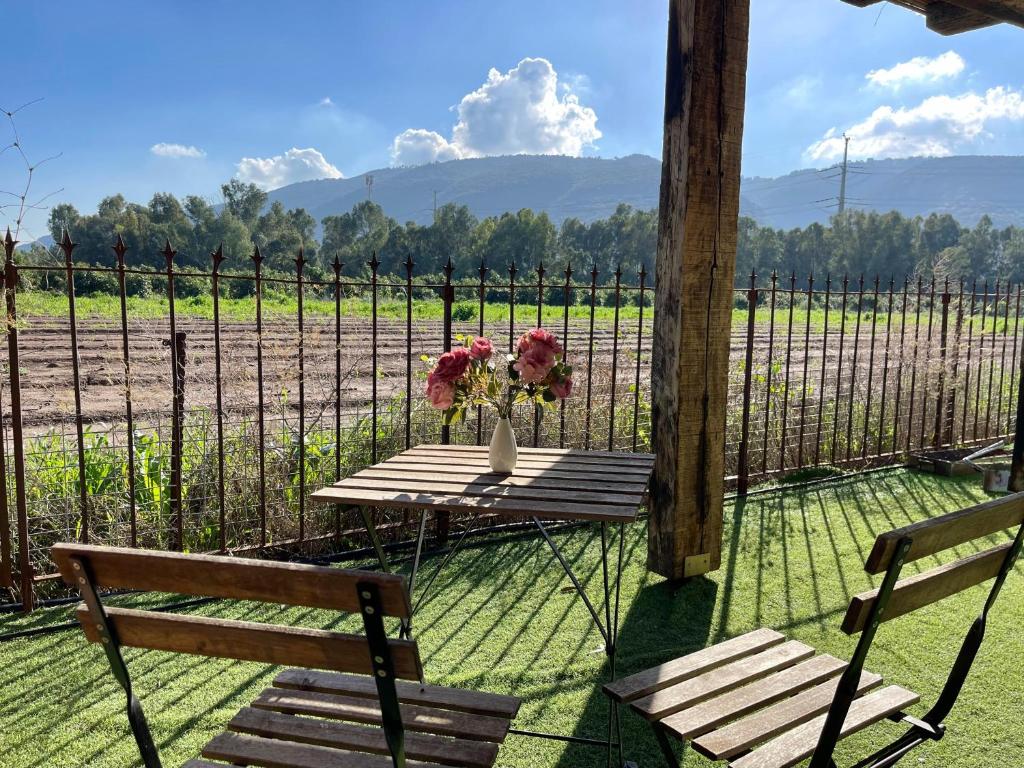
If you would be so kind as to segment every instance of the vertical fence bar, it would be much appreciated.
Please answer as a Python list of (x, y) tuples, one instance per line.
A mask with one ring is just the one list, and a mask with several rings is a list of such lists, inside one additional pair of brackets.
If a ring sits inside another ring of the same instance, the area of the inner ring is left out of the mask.
[[(378, 380), (378, 276), (379, 262), (375, 251), (371, 251), (371, 259), (368, 263), (371, 270), (371, 363), (372, 368), (371, 383), (371, 464), (376, 464), (378, 460), (378, 407), (377, 402)], [(447, 311), (446, 316), (450, 324), (450, 303), (447, 303)], [(449, 343), (444, 350), (447, 351), (451, 348)]]
[(820, 377), (820, 384), (817, 397), (818, 401), (814, 465), (820, 464), (822, 432), (824, 409), (828, 343), (828, 328), (831, 292), (831, 280), (830, 273), (826, 275), (826, 287), (824, 301), (824, 316), (822, 340), (822, 355)]
[(16, 514), (18, 530), (19, 567), (20, 587), (23, 612), (27, 613), (33, 610), (34, 595), (33, 591), (34, 575), (30, 552), (30, 542), (28, 525), (25, 460), (22, 418), (18, 329), (16, 302), (16, 289), (18, 274), (13, 255), (16, 244), (8, 228), (4, 242), (5, 257), (4, 274), (5, 295), (7, 315), (8, 370), (11, 399), (11, 417), (14, 470)]
[(836, 459), (839, 419), (839, 411), (841, 399), (841, 382), (844, 350), (845, 344), (846, 314), (848, 299), (848, 276), (844, 274), (843, 281), (843, 291), (841, 303), (841, 315), (840, 338), (836, 370), (836, 381), (832, 433), (831, 456), (830, 461), (834, 464)]
[[(405, 338), (406, 342), (405, 421), (405, 448), (409, 449), (411, 445), (412, 415), (412, 331), (413, 309), (413, 280), (414, 262), (410, 253), (404, 264), (406, 271), (406, 317)], [(479, 418), (478, 420), (478, 445), (479, 443)]]
[(810, 352), (810, 338), (811, 316), (813, 301), (813, 287), (814, 281), (813, 272), (808, 275), (807, 290), (807, 305), (805, 323), (801, 401), (798, 440), (797, 467), (801, 469), (804, 465), (804, 450), (808, 387), (808, 371)]
[(790, 396), (790, 378), (793, 322), (794, 318), (795, 294), (795, 270), (791, 274), (789, 294), (789, 301), (784, 379), (779, 460), (779, 471), (785, 470), (786, 448), (788, 429), (788, 407)]
[[(488, 270), (482, 257), (478, 272), (479, 276), (478, 297), (478, 335), (483, 337), (485, 332), (485, 312), (486, 290), (485, 280)], [(483, 412), (482, 406), (477, 406), (476, 445), (482, 445), (482, 434)]]
[(900, 348), (896, 390), (894, 398), (894, 410), (893, 435), (891, 448), (894, 455), (898, 450), (900, 415), (902, 400), (902, 385), (905, 367), (905, 335), (908, 310), (909, 280), (905, 277), (903, 290), (899, 346)]
[(598, 271), (595, 263), (592, 269), (591, 274), (590, 297), (590, 311), (587, 364), (587, 383), (585, 425), (585, 447), (588, 451), (591, 446), (591, 422), (592, 390), (594, 347), (594, 329), (596, 306), (596, 284)]
[(131, 390), (132, 382), (127, 313), (125, 262), (126, 245), (119, 233), (113, 249), (116, 254), (122, 342), (122, 362), (124, 369), (124, 385), (127, 443), (127, 459), (129, 514), (129, 539), (131, 547), (137, 547), (137, 514), (135, 492), (135, 470), (134, 425)]
[(968, 410), (970, 397), (971, 367), (973, 348), (973, 331), (976, 301), (977, 278), (972, 280), (972, 289), (969, 313), (967, 349), (965, 368), (965, 376), (962, 413), (961, 436), (961, 442), (966, 442), (966, 437), (968, 425)]
[(874, 282), (869, 354), (867, 389), (865, 401), (865, 407), (864, 426), (862, 439), (861, 454), (862, 459), (866, 459), (868, 452), (868, 441), (874, 378), (874, 370), (878, 305), (880, 279), (877, 273)]
[(305, 514), (306, 466), (305, 429), (305, 405), (304, 298), (303, 269), (306, 262), (304, 258), (304, 248), (300, 246), (295, 260), (296, 272), (296, 287), (297, 309), (299, 411), (298, 424), (299, 449), (298, 474), (299, 498), (299, 542), (304, 541), (306, 537)]
[(86, 479), (86, 470), (80, 377), (80, 364), (77, 335), (76, 304), (73, 257), (73, 251), (77, 244), (72, 241), (66, 229), (59, 244), (65, 257), (66, 287), (68, 302), (73, 387), (74, 391), (76, 438), (77, 440), (78, 485), (80, 508), (80, 524), (79, 539), (84, 543), (89, 543), (90, 525)]
[(974, 421), (972, 439), (977, 441), (980, 419), (980, 412), (981, 408), (980, 399), (983, 375), (985, 344), (985, 337), (988, 302), (988, 279), (986, 278), (984, 283), (982, 297), (981, 329), (978, 335), (979, 346), (975, 393)]
[(919, 276), (917, 286), (917, 300), (915, 310), (914, 333), (914, 345), (913, 349), (908, 412), (908, 419), (906, 439), (906, 452), (910, 451), (912, 447), (912, 442), (914, 422), (915, 391), (918, 371), (920, 323), (922, 296), (922, 278)]
[(185, 362), (183, 358), (184, 334), (179, 335), (176, 328), (174, 272), (174, 258), (176, 251), (171, 247), (169, 240), (165, 240), (164, 254), (166, 265), (169, 327), (172, 374), (172, 415), (170, 500), (173, 531), (172, 549), (181, 551), (184, 547), (184, 527), (182, 497), (183, 421), (183, 375)]
[(946, 365), (948, 338), (948, 318), (951, 296), (949, 292), (948, 277), (944, 285), (944, 289), (941, 297), (942, 309), (940, 323), (940, 361), (937, 386), (935, 420), (933, 444), (937, 449), (942, 443), (943, 434), (944, 400), (945, 394), (944, 390), (946, 371)]
[(769, 332), (765, 387), (765, 403), (764, 426), (762, 446), (762, 462), (761, 471), (762, 475), (767, 474), (768, 450), (768, 443), (770, 428), (770, 418), (772, 394), (772, 376), (774, 345), (775, 315), (777, 282), (777, 272), (772, 270), (770, 289)]
[[(453, 315), (454, 289), (452, 283), (452, 277), (454, 269), (451, 257), (449, 254), (444, 270), (443, 304), (444, 308), (443, 335), (443, 348), (445, 352), (451, 351), (453, 334)], [(442, 546), (447, 543), (450, 529), (450, 513), (445, 511), (435, 513), (435, 535), (438, 541)], [(451, 440), (450, 426), (444, 425), (441, 431), (441, 444), (449, 444)], [(512, 272), (514, 275), (514, 265), (512, 265)]]
[[(537, 328), (543, 327), (543, 296), (544, 286), (543, 279), (545, 272), (543, 262), (539, 262), (536, 269), (537, 275)], [(534, 410), (533, 435), (533, 447), (539, 447), (540, 430), (543, 408), (540, 403), (534, 403)]]
[(216, 251), (211, 254), (212, 262), (212, 296), (213, 306), (215, 374), (217, 433), (218, 472), (217, 484), (219, 528), (219, 550), (223, 552), (227, 550), (226, 535), (225, 480), (224, 463), (225, 465), (223, 417), (224, 419), (223, 396), (222, 358), (220, 328), (220, 303), (219, 270), (224, 259), (222, 245), (219, 245)]
[(508, 265), (509, 281), (509, 341), (508, 346), (509, 354), (513, 354), (516, 340), (515, 327), (515, 287), (516, 289), (515, 277), (517, 270), (514, 261)]
[(953, 352), (953, 359), (949, 379), (949, 391), (946, 399), (945, 410), (945, 436), (948, 444), (954, 444), (955, 408), (959, 377), (959, 360), (962, 335), (963, 313), (964, 280), (960, 277), (958, 293), (957, 311), (954, 335)]
[(608, 451), (613, 450), (614, 444), (617, 385), (619, 324), (621, 291), (621, 265), (617, 265), (615, 274), (614, 305), (612, 351), (609, 420)]
[(921, 389), (922, 402), (921, 406), (919, 448), (926, 446), (925, 433), (928, 420), (927, 410), (929, 399), (929, 390), (933, 327), (935, 288), (935, 279), (934, 274), (931, 279), (928, 297), (928, 320), (923, 371), (923, 385)]
[(884, 451), (883, 445), (884, 441), (884, 431), (887, 391), (889, 374), (889, 363), (894, 294), (894, 275), (891, 275), (888, 291), (887, 312), (883, 361), (882, 383), (878, 424), (878, 436), (876, 442), (876, 453), (881, 456)]
[(846, 459), (851, 460), (852, 448), (853, 408), (855, 396), (855, 389), (856, 377), (858, 370), (859, 340), (863, 310), (864, 288), (864, 277), (862, 272), (859, 278), (857, 313), (853, 346), (853, 355), (850, 370), (850, 396), (848, 402), (848, 407), (846, 429)]
[(1003, 421), (1002, 415), (1003, 411), (1003, 389), (1004, 391), (1006, 353), (1009, 324), (1009, 312), (1011, 293), (1011, 286), (1008, 280), (1005, 288), (1004, 306), (1003, 329), (1002, 334), (1003, 338), (1000, 355), (1000, 371), (998, 389), (998, 397), (996, 413), (996, 425), (997, 435), (1001, 435), (1003, 431), (1001, 428)]
[(263, 333), (262, 310), (262, 255), (257, 244), (254, 248), (252, 258), (254, 265), (256, 328), (257, 332), (256, 343), (257, 381), (258, 461), (259, 478), (258, 489), (258, 506), (260, 522), (260, 548), (265, 547), (267, 542), (266, 471), (265, 456), (265, 423), (263, 369)]
[[(1015, 306), (1015, 318), (1012, 351), (1011, 368), (1010, 366), (1011, 376), (1019, 376), (1017, 369), (1017, 362), (1018, 342), (1020, 319), (1020, 310), (1022, 290), (1021, 283), (1017, 287)], [(1017, 387), (1013, 386), (1013, 378), (1011, 378), (1007, 409), (1007, 419), (1006, 426), (1004, 431), (1008, 434), (1015, 432), (1014, 420), (1015, 407), (1015, 399)]]
[(1000, 292), (1000, 281), (997, 277), (995, 285), (992, 308), (992, 327), (989, 357), (989, 373), (985, 411), (985, 428), (984, 435), (986, 439), (990, 437), (991, 411), (993, 395), (994, 370), (996, 355), (996, 336), (998, 323)]
[[(571, 287), (571, 278), (572, 274), (571, 263), (567, 263), (565, 274), (563, 309), (563, 359), (568, 361), (569, 339), (569, 314)], [(559, 448), (565, 448), (565, 399), (563, 398), (559, 404), (560, 415), (559, 434)]]
[[(641, 264), (639, 272), (639, 289), (638, 293), (639, 299), (638, 326), (636, 348), (636, 359), (634, 389), (633, 420), (632, 451), (636, 453), (638, 444), (638, 425), (640, 394), (640, 385), (642, 350), (646, 271), (645, 265)], [(748, 412), (749, 410), (749, 385), (747, 395), (748, 401)], [(748, 418), (744, 416), (744, 425)]]
[[(741, 423), (741, 433), (738, 453), (737, 472), (737, 493), (742, 496), (747, 494), (749, 486), (749, 442), (753, 355), (756, 307), (757, 301), (756, 274), (752, 269), (750, 277), (750, 286), (747, 292), (748, 311), (747, 316), (747, 329), (744, 363), (743, 395)], [(636, 375), (639, 381), (639, 365)]]
[[(342, 291), (341, 278), (342, 264), (336, 252), (332, 266), (334, 277), (334, 297), (335, 319), (334, 354), (335, 363), (334, 392), (335, 419), (334, 428), (335, 480), (341, 480), (341, 390), (342, 368), (341, 333), (341, 299)], [(334, 514), (335, 536), (340, 538), (341, 532), (341, 511), (340, 506), (334, 505)], [(408, 425), (411, 394), (407, 383), (406, 419)]]
[[(9, 510), (8, 477), (6, 446), (6, 434), (2, 404), (2, 385), (0, 385), (0, 588), (14, 588), (12, 559), (13, 553)], [(3, 275), (0, 271), (0, 286), (4, 281)]]

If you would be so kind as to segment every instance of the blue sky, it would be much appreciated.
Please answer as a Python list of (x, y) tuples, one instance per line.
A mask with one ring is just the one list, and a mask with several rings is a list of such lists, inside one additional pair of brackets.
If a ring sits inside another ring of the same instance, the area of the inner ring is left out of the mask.
[[(119, 192), (144, 203), (156, 190), (217, 198), (219, 184), (235, 175), (271, 187), (303, 178), (357, 174), (391, 164), (517, 152), (549, 152), (613, 157), (637, 152), (660, 156), (667, 0), (575, 0), (505, 3), (453, 0), (433, 2), (124, 2), (86, 0), (74, 3), (5, 3), (5, 74), (0, 85), (0, 104), (5, 110), (42, 97), (15, 117), (30, 161), (63, 153), (37, 170), (33, 198), (63, 188), (55, 197), (90, 212), (104, 195)], [(851, 131), (854, 157), (929, 154), (1020, 154), (1024, 135), (1024, 77), (1019, 59), (1024, 30), (1004, 25), (949, 38), (928, 32), (921, 17), (893, 5), (858, 9), (835, 0), (753, 0), (744, 159), (744, 175), (779, 175), (801, 167), (824, 167), (834, 162), (842, 131)], [(0, 190), (18, 191), (24, 176), (14, 151), (0, 156)], [(44, 234), (45, 211), (32, 211), (23, 238)], [(14, 214), (0, 209), (0, 226)]]

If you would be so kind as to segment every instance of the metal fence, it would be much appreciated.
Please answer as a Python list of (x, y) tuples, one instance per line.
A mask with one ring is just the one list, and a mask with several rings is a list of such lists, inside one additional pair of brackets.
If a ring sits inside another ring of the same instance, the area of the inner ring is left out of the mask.
[[(494, 417), (482, 409), (448, 429), (423, 398), (424, 355), (437, 355), (468, 335), (486, 335), (510, 351), (520, 333), (541, 324), (559, 334), (574, 368), (575, 392), (554, 410), (516, 414), (518, 440), (528, 445), (634, 451), (650, 449), (650, 355), (653, 291), (643, 270), (639, 274), (530, 270), (482, 265), (472, 275), (456, 275), (450, 261), (439, 276), (420, 275), (411, 259), (401, 275), (381, 275), (374, 257), (361, 278), (347, 278), (336, 259), (330, 279), (312, 279), (300, 251), (292, 274), (266, 273), (261, 255), (210, 255), (210, 271), (180, 270), (168, 243), (162, 271), (130, 267), (123, 242), (115, 242), (116, 267), (75, 265), (70, 237), (61, 243), (65, 263), (59, 267), (18, 265), (8, 236), (3, 281), (7, 309), (6, 370), (0, 382), (0, 587), (26, 608), (54, 591), (49, 545), (62, 540), (199, 551), (336, 553), (365, 546), (357, 514), (307, 503), (308, 492), (420, 442), (487, 443)], [(1010, 434), (1016, 402), (1021, 286), (829, 280), (749, 276), (749, 287), (735, 292), (726, 430), (726, 479), (743, 493), (751, 483), (821, 465), (852, 466), (898, 460), (913, 449), (977, 442)], [(117, 287), (105, 311), (83, 315), (76, 283), (103, 276)], [(138, 277), (160, 284), (159, 311), (141, 310), (126, 286)], [(48, 273), (61, 280), (64, 299), (40, 303), (26, 285)], [(396, 510), (377, 523), (393, 542), (408, 538), (409, 514)], [(442, 543), (454, 521), (441, 514), (435, 522), (435, 538)], [(251, 303), (226, 305), (227, 292), (252, 296)]]

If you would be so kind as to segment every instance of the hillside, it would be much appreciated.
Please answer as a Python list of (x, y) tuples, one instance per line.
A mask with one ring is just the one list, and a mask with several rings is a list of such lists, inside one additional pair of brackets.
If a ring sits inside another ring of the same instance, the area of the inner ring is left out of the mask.
[[(373, 198), (397, 221), (430, 222), (435, 191), (439, 205), (450, 202), (465, 204), (480, 218), (526, 207), (546, 211), (556, 223), (573, 216), (588, 222), (609, 215), (621, 201), (643, 209), (657, 207), (661, 162), (642, 154), (613, 159), (552, 156), (511, 156), (460, 160), (407, 168), (388, 168), (373, 171)], [(987, 212), (998, 226), (1024, 223), (1024, 157), (961, 156), (945, 158), (915, 158), (851, 163), (847, 192), (850, 208), (900, 211), (909, 216), (948, 211), (965, 225), (972, 225)], [(834, 211), (840, 183), (835, 171), (801, 170), (776, 178), (744, 178), (741, 193), (741, 212), (767, 225), (788, 228), (826, 221)], [(270, 200), (279, 200), (288, 208), (303, 207), (317, 219), (348, 210), (368, 195), (364, 175), (345, 179), (302, 182), (271, 191)]]

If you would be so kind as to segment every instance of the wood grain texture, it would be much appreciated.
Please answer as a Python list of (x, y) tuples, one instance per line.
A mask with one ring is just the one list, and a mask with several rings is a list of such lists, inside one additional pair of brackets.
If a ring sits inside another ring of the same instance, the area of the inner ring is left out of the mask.
[[(985, 27), (1002, 22), (1024, 26), (1024, 1), (1020, 0), (892, 0), (894, 3), (924, 14), (929, 29), (944, 35), (952, 35)], [(882, 0), (843, 0), (849, 4), (864, 8)]]
[[(789, 768), (812, 754), (817, 743), (827, 715), (820, 716), (770, 741), (731, 763), (731, 768)], [(889, 686), (854, 700), (841, 731), (841, 739), (912, 705), (921, 700), (918, 695), (897, 686)]]
[(794, 665), (814, 655), (814, 649), (796, 641), (789, 641), (756, 654), (744, 657), (675, 685), (663, 688), (648, 696), (635, 700), (631, 705), (635, 711), (650, 720), (659, 720), (727, 691), (739, 687), (777, 671)]
[(616, 701), (626, 703), (651, 694), (660, 689), (679, 683), (743, 657), (748, 656), (784, 642), (786, 637), (771, 629), (758, 629), (637, 673), (619, 679), (605, 685), (603, 690)]
[[(1012, 543), (1003, 545), (898, 581), (882, 616), (882, 621), (888, 621), (953, 595), (996, 576), (1010, 551)], [(853, 634), (864, 629), (877, 600), (878, 592), (877, 588), (854, 597), (844, 618), (842, 629), (846, 634)]]
[(749, 13), (749, 0), (671, 0), (670, 5), (666, 76), (665, 123), (659, 221), (652, 365), (652, 427), (656, 458), (651, 490), (648, 567), (669, 579), (683, 578), (686, 557), (707, 553), (712, 571), (720, 566), (721, 553), (725, 426), (729, 345), (735, 265)]
[[(264, 691), (251, 703), (252, 707), (297, 715), (315, 716), (374, 725), (382, 723), (379, 702), (361, 697), (345, 696), (308, 691), (271, 688)], [(509, 718), (478, 715), (410, 704), (399, 704), (403, 723), (406, 730), (498, 743), (503, 742), (508, 732)]]
[[(516, 697), (472, 690), (397, 681), (396, 686), (398, 697), (401, 702), (484, 715), (512, 718), (518, 713), (521, 700)], [(371, 677), (341, 674), (304, 669), (288, 669), (278, 674), (273, 682), (276, 687), (364, 697), (376, 699), (378, 694), (375, 682)]]
[[(231, 765), (259, 766), (263, 768), (394, 768), (390, 756), (371, 755), (313, 745), (300, 744), (236, 733), (224, 733), (217, 736), (205, 746), (202, 753), (205, 758), (225, 761)], [(420, 765), (437, 765), (432, 763), (421, 763)]]
[[(368, 644), (364, 636), (320, 630), (261, 624), (249, 622), (107, 607), (106, 612), (119, 642), (124, 646), (283, 665), (298, 665), (320, 669), (363, 674), (373, 674)], [(405, 680), (419, 680), (423, 674), (416, 642), (389, 639), (396, 675)], [(89, 642), (99, 642), (99, 633), (85, 606), (81, 604), (75, 612)]]
[(660, 724), (670, 730), (679, 738), (692, 739), (724, 723), (739, 719), (750, 712), (791, 696), (838, 675), (849, 665), (845, 662), (829, 655), (819, 655), (790, 668), (721, 695), (663, 719)]
[(913, 541), (904, 562), (912, 562), (961, 544), (1011, 528), (1019, 527), (1024, 521), (1024, 493), (1019, 493), (932, 518), (878, 535), (864, 568), (869, 573), (876, 574), (887, 570), (891, 563), (899, 541), (907, 536)]
[(70, 585), (77, 586), (77, 575), (69, 559), (75, 557), (87, 560), (95, 586), (113, 589), (130, 589), (248, 600), (359, 613), (360, 608), (355, 586), (361, 581), (377, 585), (385, 614), (398, 617), (408, 617), (411, 610), (403, 576), (292, 563), (275, 562), (220, 556), (186, 554), (146, 550), (61, 543), (54, 546), (50, 552), (63, 578)]
[[(383, 729), (343, 722), (296, 716), (246, 707), (234, 716), (228, 726), (230, 730), (261, 737), (383, 755), (390, 755)], [(444, 737), (431, 734), (407, 733), (404, 743), (407, 759), (436, 762), (445, 765), (484, 768), (493, 765), (497, 757), (498, 745), (492, 743)]]
[[(693, 745), (697, 751), (713, 760), (728, 759), (806, 722), (829, 709), (838, 685), (838, 677), (803, 691), (757, 712), (718, 728), (694, 740)], [(858, 693), (863, 693), (881, 685), (882, 677), (865, 671), (861, 676), (858, 687)]]

